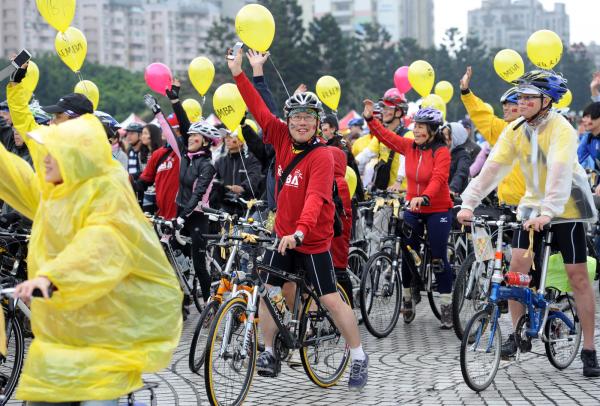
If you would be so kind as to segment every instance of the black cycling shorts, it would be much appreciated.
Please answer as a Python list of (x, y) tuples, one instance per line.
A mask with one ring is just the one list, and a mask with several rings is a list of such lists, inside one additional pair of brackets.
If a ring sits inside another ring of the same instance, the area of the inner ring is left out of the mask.
[[(561, 252), (565, 264), (578, 264), (587, 262), (586, 232), (583, 222), (569, 222), (552, 225), (551, 230), (553, 234), (552, 249)], [(512, 246), (514, 248), (528, 249), (530, 244), (529, 237), (529, 231), (521, 229), (515, 231), (513, 235)], [(536, 232), (534, 235), (534, 247), (535, 257), (541, 261), (543, 253), (542, 248), (542, 233)]]
[[(305, 270), (305, 278), (313, 287), (319, 297), (332, 293), (337, 293), (336, 280), (332, 258), (329, 251), (315, 254), (305, 254), (292, 250), (287, 250), (286, 255), (282, 255), (278, 252), (274, 250), (267, 250), (265, 253), (263, 263), (277, 269), (292, 273), (296, 273), (299, 266)], [(261, 275), (267, 284), (280, 287), (287, 281), (275, 275), (262, 272)]]

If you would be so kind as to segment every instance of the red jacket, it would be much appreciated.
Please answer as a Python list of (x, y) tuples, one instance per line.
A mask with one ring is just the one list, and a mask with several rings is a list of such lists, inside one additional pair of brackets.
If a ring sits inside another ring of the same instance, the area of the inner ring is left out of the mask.
[[(180, 162), (178, 157), (174, 151), (165, 147), (161, 147), (152, 153), (147, 165), (140, 177), (140, 179), (147, 183), (154, 183), (156, 192), (157, 215), (170, 219), (177, 217), (177, 212), (176, 197), (179, 186), (179, 174)], [(166, 159), (160, 159), (170, 151)], [(163, 161), (157, 169), (157, 164), (159, 160)]]
[[(298, 230), (304, 233), (304, 238), (302, 246), (295, 249), (301, 253), (312, 254), (325, 252), (329, 250), (333, 233), (334, 206), (332, 200), (332, 188), (334, 176), (334, 161), (329, 148), (317, 148), (308, 154), (292, 171), (276, 197), (277, 201), (277, 212), (275, 224), (276, 234), (280, 237), (292, 234)], [(276, 161), (276, 185), (283, 171), (293, 159), (295, 155), (292, 149), (292, 140), (289, 134), (287, 125), (272, 114), (257, 91), (243, 72), (234, 78), (238, 88), (247, 106), (259, 125), (264, 130), (263, 142), (274, 146)]]
[(343, 204), (345, 216), (342, 216), (343, 228), (342, 235), (333, 238), (331, 245), (331, 251), (334, 267), (344, 269), (348, 266), (348, 258), (350, 239), (352, 224), (352, 211), (350, 193), (345, 177), (347, 162), (347, 154), (337, 147), (333, 146), (330, 147), (334, 160), (334, 175), (338, 190), (338, 194)]
[(451, 160), (450, 152), (446, 145), (434, 145), (430, 143), (418, 147), (413, 140), (401, 137), (384, 127), (382, 123), (375, 118), (367, 122), (371, 133), (388, 147), (404, 156), (407, 182), (407, 200), (421, 196), (429, 196), (430, 206), (421, 206), (420, 213), (429, 213), (444, 212), (453, 207), (450, 197), (448, 182)]

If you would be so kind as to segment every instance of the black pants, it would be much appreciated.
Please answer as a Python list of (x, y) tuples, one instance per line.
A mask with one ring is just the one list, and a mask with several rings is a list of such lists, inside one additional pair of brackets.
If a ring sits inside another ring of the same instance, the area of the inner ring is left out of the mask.
[(192, 257), (195, 273), (199, 280), (203, 298), (204, 298), (205, 302), (210, 298), (210, 288), (211, 284), (210, 275), (206, 268), (206, 261), (205, 257), (206, 249), (206, 240), (201, 236), (208, 233), (208, 219), (203, 213), (197, 212), (193, 212), (190, 216), (186, 218), (185, 224), (185, 228), (189, 233), (192, 240)]

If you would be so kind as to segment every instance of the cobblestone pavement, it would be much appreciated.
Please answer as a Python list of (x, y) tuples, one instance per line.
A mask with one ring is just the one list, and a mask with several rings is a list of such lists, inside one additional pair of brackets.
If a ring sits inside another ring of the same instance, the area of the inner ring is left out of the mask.
[[(411, 325), (405, 325), (401, 319), (392, 334), (384, 339), (376, 339), (361, 325), (361, 331), (365, 349), (370, 354), (369, 383), (362, 393), (349, 393), (346, 386), (347, 376), (335, 387), (327, 389), (320, 388), (311, 383), (301, 367), (293, 369), (284, 364), (281, 375), (275, 379), (255, 376), (246, 405), (462, 405), (530, 405), (600, 405), (600, 379), (583, 378), (580, 357), (566, 370), (560, 371), (551, 366), (539, 341), (534, 341), (533, 353), (522, 357), (519, 363), (502, 361), (494, 384), (485, 391), (478, 394), (470, 390), (464, 382), (461, 374), (459, 356), (460, 343), (452, 331), (441, 331), (425, 299), (417, 306), (417, 316)], [(161, 373), (145, 376), (147, 380), (161, 383), (157, 393), (158, 405), (208, 405), (203, 378), (190, 372), (188, 366), (188, 357), (190, 342), (198, 315), (194, 313), (186, 322), (181, 343), (174, 356), (172, 365)], [(596, 344), (600, 349), (600, 317), (596, 316)], [(503, 337), (510, 331), (508, 316), (503, 316)], [(146, 396), (142, 396), (138, 399), (143, 402)], [(10, 402), (16, 405), (21, 402)]]

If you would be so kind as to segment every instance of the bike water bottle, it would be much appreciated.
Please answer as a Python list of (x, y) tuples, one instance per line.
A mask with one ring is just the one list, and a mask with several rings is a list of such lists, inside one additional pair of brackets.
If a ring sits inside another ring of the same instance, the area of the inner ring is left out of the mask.
[(416, 251), (409, 246), (411, 245), (407, 245), (407, 249), (412, 256), (415, 264), (417, 267), (421, 265), (421, 259)]
[(528, 287), (531, 280), (531, 278), (528, 274), (524, 274), (516, 272), (507, 272), (505, 275), (505, 280), (507, 284), (508, 285), (515, 286)]
[(287, 325), (290, 317), (290, 313), (287, 307), (280, 287), (272, 287), (268, 293), (269, 298), (279, 314), (280, 318), (284, 325)]

